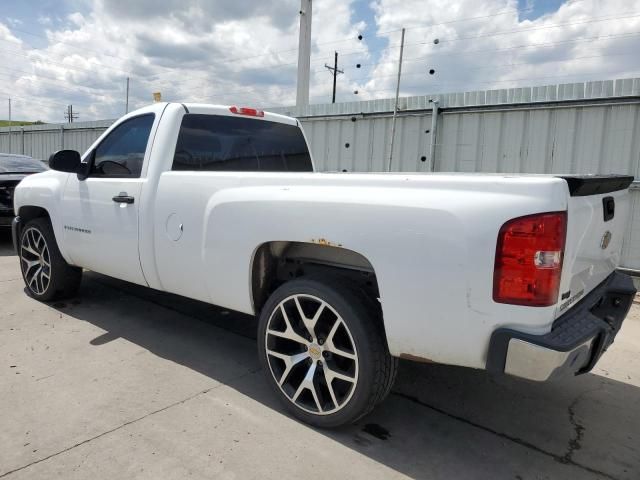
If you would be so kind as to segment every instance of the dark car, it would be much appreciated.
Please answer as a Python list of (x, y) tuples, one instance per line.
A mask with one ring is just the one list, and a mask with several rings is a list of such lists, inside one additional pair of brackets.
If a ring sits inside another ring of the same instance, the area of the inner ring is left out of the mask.
[(13, 199), (14, 189), (22, 179), (31, 174), (42, 172), (49, 169), (43, 162), (24, 155), (6, 154), (0, 153), (0, 227), (10, 226), (14, 216)]

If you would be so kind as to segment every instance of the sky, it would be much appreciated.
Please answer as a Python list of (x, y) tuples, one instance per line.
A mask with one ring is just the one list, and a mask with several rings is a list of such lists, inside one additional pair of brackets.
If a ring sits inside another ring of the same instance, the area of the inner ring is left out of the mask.
[[(129, 110), (151, 103), (153, 92), (161, 92), (164, 100), (268, 107), (295, 105), (297, 56), (300, 0), (31, 0), (19, 1), (0, 0), (0, 119), (7, 119), (7, 98), (12, 100), (13, 120), (63, 122), (67, 105), (72, 104), (79, 121), (116, 118), (125, 112), (126, 82), (129, 77)], [(313, 11), (310, 103), (330, 103), (333, 77), (324, 64), (333, 65), (334, 50), (339, 52), (338, 102), (394, 97), (402, 27), (406, 28), (401, 95), (421, 95), (610, 79), (640, 77), (640, 0), (314, 0)]]

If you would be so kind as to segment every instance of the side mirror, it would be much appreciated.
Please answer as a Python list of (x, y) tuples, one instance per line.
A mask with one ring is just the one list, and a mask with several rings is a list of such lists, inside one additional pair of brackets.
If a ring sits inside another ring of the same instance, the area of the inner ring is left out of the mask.
[(52, 154), (49, 159), (49, 167), (54, 170), (63, 172), (74, 173), (78, 173), (81, 163), (81, 158), (79, 152), (72, 150), (61, 150)]

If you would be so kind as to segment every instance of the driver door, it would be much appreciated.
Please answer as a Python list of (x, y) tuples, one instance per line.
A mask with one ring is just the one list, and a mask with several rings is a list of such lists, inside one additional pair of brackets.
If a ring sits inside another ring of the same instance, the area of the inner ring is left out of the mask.
[(89, 176), (84, 180), (78, 179), (76, 175), (70, 175), (65, 187), (62, 208), (64, 239), (67, 252), (74, 264), (107, 275), (146, 286), (139, 258), (138, 243), (138, 220), (140, 196), (143, 180), (141, 174), (145, 156), (150, 144), (149, 139), (154, 120), (154, 114), (145, 114), (126, 120), (110, 132), (90, 154), (87, 160), (91, 165)]

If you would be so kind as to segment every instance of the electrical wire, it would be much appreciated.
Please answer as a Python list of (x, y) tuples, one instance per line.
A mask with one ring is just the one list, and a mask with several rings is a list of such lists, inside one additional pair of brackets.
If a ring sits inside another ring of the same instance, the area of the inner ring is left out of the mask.
[[(450, 40), (444, 39), (440, 42), (454, 42), (464, 40), (479, 38), (484, 38), (526, 31), (560, 27), (565, 26), (611, 20), (615, 19), (630, 18), (640, 16), (640, 14), (635, 15), (615, 16), (609, 16), (574, 22), (560, 24), (539, 26), (526, 29), (521, 29), (490, 33), (473, 36), (455, 38)], [(234, 71), (234, 73), (240, 73), (249, 70), (265, 70), (287, 66), (292, 66), (297, 64), (297, 62), (287, 62), (283, 63), (258, 67), (250, 67)], [(431, 26), (479, 19), (492, 17), (509, 13), (506, 11), (502, 11), (494, 14), (447, 21), (436, 24), (431, 24)], [(238, 61), (256, 58), (269, 55), (275, 55), (286, 52), (297, 51), (297, 49), (290, 49), (276, 52), (232, 59), (227, 59), (227, 64), (231, 61)], [(362, 49), (342, 54), (344, 56), (358, 53), (362, 54), (391, 49), (397, 47), (397, 45), (376, 49), (364, 51)], [(86, 72), (86, 70), (60, 62), (49, 59), (43, 59), (41, 58), (37, 60), (59, 65), (67, 68)], [(94, 61), (89, 68), (94, 68), (97, 66), (101, 66), (119, 71), (135, 78), (131, 73), (119, 68), (102, 64)], [(20, 52), (4, 51), (7, 53), (15, 55), (21, 55), (30, 58), (28, 54)], [(177, 67), (154, 66), (151, 68), (163, 68), (171, 71), (175, 71)], [(429, 42), (418, 42), (404, 45), (407, 47), (413, 45), (424, 45)], [(203, 79), (208, 80), (212, 74), (202, 72)], [(128, 60), (133, 60), (128, 58), (101, 52), (107, 55)], [(147, 77), (137, 79), (142, 82), (147, 82), (151, 80)], [(32, 32), (21, 29), (13, 29), (21, 32), (31, 34)], [(415, 29), (422, 28), (426, 28), (429, 26), (422, 26), (418, 27), (410, 27)], [(323, 42), (315, 45), (334, 43), (336, 42)], [(162, 74), (158, 73), (150, 77), (157, 77)], [(164, 82), (171, 82), (171, 80), (164, 80)], [(37, 36), (43, 35), (33, 34)], [(65, 44), (65, 42), (58, 42)]]
[[(627, 14), (620, 16), (598, 17), (585, 20), (559, 24), (545, 25), (533, 27), (509, 30), (498, 32), (461, 37), (457, 37), (452, 39), (440, 39), (438, 43), (446, 43), (455, 42), (463, 40), (474, 40), (479, 38), (492, 37), (534, 31), (571, 26), (587, 24), (615, 20), (634, 18), (640, 17), (640, 13), (634, 12), (628, 12)], [(430, 44), (433, 42), (420, 42), (417, 44)]]
[[(534, 7), (529, 7), (522, 9), (515, 9), (511, 8), (496, 13), (479, 16), (460, 18), (424, 25), (411, 27), (405, 27), (405, 30), (413, 30), (431, 28), (437, 26), (445, 25), (469, 21), (491, 18), (504, 15), (529, 13), (535, 10)], [(381, 37), (390, 33), (400, 32), (402, 28), (394, 29), (376, 33), (376, 37)], [(574, 0), (573, 2), (569, 2), (566, 4), (572, 4), (581, 2), (585, 0)]]
[[(577, 73), (575, 74), (565, 74), (536, 77), (532, 77), (518, 78), (506, 80), (472, 81), (448, 80), (442, 80), (447, 82), (445, 83), (440, 83), (417, 85), (401, 85), (401, 89), (407, 90), (410, 89), (419, 89), (433, 87), (443, 87), (454, 84), (474, 85), (483, 84), (491, 84), (489, 85), (508, 83), (513, 83), (523, 81), (528, 81), (543, 80), (555, 78), (582, 77), (590, 75), (601, 75), (603, 71), (599, 70), (598, 71)], [(371, 90), (365, 89), (360, 89), (359, 92), (367, 93), (395, 91), (395, 87), (393, 88)], [(628, 75), (640, 75), (640, 72), (624, 72)], [(528, 85), (527, 87), (532, 87), (532, 85)]]
[[(429, 28), (435, 26), (495, 17), (512, 13), (517, 14), (530, 12), (534, 10), (533, 6), (522, 9), (508, 9), (496, 13), (480, 16), (455, 19), (423, 26), (408, 27), (407, 29), (418, 29)], [(137, 58), (123, 56), (84, 47), (79, 47), (71, 43), (56, 39), (55, 43), (65, 45), (80, 51), (86, 54), (87, 51), (127, 61), (137, 61)], [(292, 48), (243, 57), (239, 57), (227, 59), (230, 62), (234, 62), (248, 60), (285, 53), (298, 52), (300, 48)], [(33, 31), (19, 28), (13, 26), (8, 28), (14, 32), (18, 32), (35, 37), (42, 38), (50, 41), (50, 37)], [(314, 43), (313, 46), (319, 46), (349, 42), (357, 39), (357, 35), (340, 39)], [(401, 30), (401, 29), (378, 32), (372, 36), (380, 38), (389, 33)], [(585, 0), (573, 0), (571, 4), (580, 2)], [(38, 50), (35, 46), (30, 48)]]
[[(640, 17), (640, 13), (628, 12), (624, 15), (598, 17), (572, 22), (538, 26), (445, 39), (440, 39), (438, 43), (451, 43), (480, 38), (487, 38), (538, 30), (557, 28), (608, 21)], [(546, 47), (584, 41), (637, 36), (640, 32), (632, 32), (537, 44), (523, 45), (496, 49), (474, 50), (457, 53), (440, 52), (425, 56), (405, 59), (405, 62), (427, 60), (439, 56), (460, 56), (513, 50), (528, 48)], [(139, 77), (119, 68), (94, 61), (84, 69), (76, 65), (71, 65), (46, 58), (37, 58), (36, 62), (45, 62), (58, 65), (64, 68), (85, 73), (92, 73), (100, 66), (124, 73), (137, 80), (138, 85), (176, 85), (171, 79), (156, 80), (151, 77), (160, 77), (163, 73), (157, 73), (149, 76)], [(409, 27), (406, 30), (416, 30), (454, 23), (478, 20), (514, 13), (518, 14), (532, 10), (532, 8), (518, 10), (510, 9), (492, 14), (473, 17), (460, 18), (432, 24)], [(226, 59), (222, 66), (229, 66), (232, 62), (236, 62), (270, 56), (276, 56), (290, 52), (298, 52), (296, 48), (243, 57)], [(200, 98), (228, 97), (245, 92), (247, 96), (253, 96), (260, 92), (260, 87), (249, 87), (245, 89), (203, 96), (199, 95)], [(364, 47), (341, 54), (343, 56), (360, 54), (364, 55), (398, 48), (399, 44), (372, 49)], [(256, 67), (248, 67), (230, 71), (235, 74), (253, 70), (267, 70), (296, 65), (297, 61)], [(55, 41), (84, 52), (91, 51), (104, 55), (129, 61), (136, 61), (132, 58), (120, 56), (76, 46), (67, 42)], [(545, 62), (546, 63), (577, 60), (627, 54), (614, 53), (609, 55), (597, 55)], [(508, 67), (526, 65), (530, 63), (511, 63), (513, 64), (489, 65), (472, 69)], [(202, 74), (204, 81), (209, 81), (216, 72), (202, 72), (189, 75), (189, 79)], [(350, 79), (354, 81), (370, 81), (379, 78), (396, 76), (393, 74)], [(316, 43), (315, 46), (354, 41), (353, 37), (347, 39)], [(515, 82), (521, 80), (536, 80), (531, 78), (499, 81), (474, 82), (470, 84)], [(23, 56), (35, 61), (29, 53), (3, 50), (6, 54)], [(149, 68), (160, 68), (177, 73), (183, 73), (176, 70), (180, 67), (170, 67), (159, 65), (149, 65)], [(13, 28), (12, 30), (49, 39), (48, 37), (21, 29)], [(400, 29), (375, 33), (374, 37), (381, 37), (400, 30)], [(405, 47), (432, 44), (424, 41), (406, 44)], [(397, 63), (390, 61), (384, 62), (360, 64), (366, 66)], [(55, 81), (64, 81), (34, 73), (27, 73), (40, 78), (46, 78)], [(84, 87), (97, 91), (109, 92), (109, 90), (92, 87)], [(361, 88), (362, 92), (389, 91), (393, 90), (365, 90)], [(537, 78), (558, 78), (566, 75), (557, 75)], [(423, 75), (423, 73), (411, 73), (402, 76)], [(314, 57), (314, 63), (320, 59), (330, 57)], [(584, 0), (574, 0), (571, 5)], [(324, 69), (312, 70), (313, 74)], [(273, 88), (272, 84), (261, 88)], [(42, 52), (44, 49), (31, 48)], [(577, 74), (572, 76), (581, 76), (585, 74)]]
[[(6, 70), (9, 73), (0, 72), (1, 75), (11, 78), (15, 78), (15, 75), (11, 75), (11, 73), (21, 74), (20, 79), (27, 77), (35, 77), (39, 81), (44, 80), (47, 82), (55, 82), (66, 85), (64, 86), (54, 85), (58, 88), (76, 93), (95, 94), (95, 92), (120, 92), (123, 88), (112, 89), (92, 87), (88, 86), (74, 85), (73, 87), (69, 87), (70, 82), (62, 79), (46, 76), (32, 72), (28, 72), (23, 70), (18, 70), (0, 66), (0, 69)], [(83, 90), (80, 89), (88, 89), (91, 91)]]
[[(103, 56), (107, 56), (130, 62), (137, 62), (140, 58), (127, 57), (84, 47), (79, 47), (69, 42), (65, 42), (61, 40), (56, 40), (55, 43), (65, 45), (84, 53), (88, 52), (92, 52)], [(298, 52), (298, 48), (279, 50), (250, 56), (230, 58), (225, 59), (225, 63), (231, 64), (237, 62), (241, 62), (247, 60), (289, 53)], [(356, 35), (339, 40), (335, 40), (323, 42), (317, 42), (311, 45), (317, 47), (323, 45), (342, 43), (356, 40)], [(33, 36), (51, 40), (48, 36), (32, 32), (28, 30), (11, 27), (10, 30)], [(127, 74), (129, 76), (135, 76), (129, 71), (119, 69), (110, 65), (101, 64), (104, 68), (116, 69)], [(284, 66), (298, 63), (292, 62), (290, 63), (280, 64), (268, 66), (264, 68), (271, 68), (275, 66)], [(46, 48), (39, 48), (26, 44), (32, 50), (40, 51)], [(177, 67), (155, 66), (157, 67), (169, 69), (173, 70)], [(256, 69), (261, 67), (252, 67)]]
[[(423, 56), (403, 59), (403, 63), (408, 62), (420, 61), (443, 56), (447, 58), (474, 55), (481, 53), (495, 53), (522, 49), (543, 47), (544, 48), (572, 43), (576, 43), (588, 41), (594, 41), (605, 40), (613, 38), (620, 38), (631, 37), (640, 35), (640, 31), (626, 33), (605, 35), (589, 37), (583, 37), (575, 39), (552, 42), (529, 44), (519, 45), (510, 47), (474, 50), (470, 50), (459, 52), (442, 52), (434, 53)], [(361, 67), (370, 66), (375, 66), (387, 64), (398, 64), (398, 60), (364, 64), (360, 64)], [(342, 66), (345, 69), (350, 68)]]
[[(12, 105), (15, 103), (20, 103), (30, 105), (36, 105), (43, 106), (47, 108), (51, 108), (66, 107), (68, 104), (60, 102), (55, 102), (40, 100), (34, 100), (31, 98), (20, 95), (13, 93), (4, 92), (0, 92), (0, 95), (7, 97), (12, 99)], [(88, 106), (89, 104), (84, 103), (80, 103), (77, 105)], [(13, 102), (17, 98), (18, 102)], [(19, 101), (22, 100), (22, 102)]]
[[(564, 27), (585, 24), (640, 17), (640, 13), (633, 12), (618, 16), (612, 16), (598, 17), (586, 20), (564, 23), (555, 24), (519, 29), (489, 33), (451, 39), (438, 39), (438, 44), (445, 43), (452, 43), (460, 41), (473, 40), (480, 38), (488, 38), (505, 35), (545, 29), (559, 28)], [(371, 49), (370, 52), (380, 52), (390, 50), (398, 49), (401, 44), (396, 44), (376, 49)], [(423, 42), (405, 43), (404, 47), (407, 48), (412, 46), (427, 45), (435, 46), (432, 40), (428, 42)], [(341, 57), (363, 53), (359, 50), (340, 52)]]
[[(560, 62), (569, 63), (577, 60), (581, 60), (619, 56), (637, 56), (637, 52), (616, 52), (618, 53), (603, 54), (569, 58), (545, 61), (539, 63), (533, 64), (530, 62), (510, 63), (500, 64), (490, 64), (474, 67), (463, 67), (460, 69), (466, 72), (478, 70), (502, 68), (528, 65), (534, 67), (539, 67), (551, 63), (556, 63)], [(396, 72), (392, 74), (384, 75), (376, 75), (349, 79), (356, 82), (361, 80), (368, 81), (380, 78), (398, 77)], [(425, 76), (425, 72), (414, 72), (412, 73), (404, 73), (402, 77), (414, 76), (418, 75)], [(439, 69), (438, 71), (443, 71)]]
[[(103, 65), (96, 62), (90, 63), (89, 62), (88, 67), (82, 68), (75, 65), (72, 65), (47, 58), (35, 58), (28, 52), (23, 52), (8, 50), (1, 48), (0, 52), (6, 54), (20, 56), (28, 59), (34, 63), (42, 62), (60, 66), (68, 69), (86, 73), (95, 73), (95, 69), (98, 67), (103, 67)], [(128, 75), (126, 71), (113, 67), (111, 69), (120, 71), (126, 75)], [(4, 39), (0, 39), (1, 42)]]
[[(488, 15), (451, 20), (445, 22), (435, 23), (428, 26), (410, 27), (410, 29), (426, 28), (434, 26), (493, 17), (507, 14), (511, 12), (520, 13), (532, 10), (532, 8), (527, 9), (504, 11)], [(263, 57), (277, 55), (290, 52), (298, 52), (297, 48), (289, 49), (244, 57), (240, 57), (225, 59), (225, 63), (239, 62)], [(128, 61), (136, 61), (139, 59), (112, 54), (107, 52), (90, 49), (83, 47), (78, 47), (68, 42), (58, 40), (55, 42), (69, 46), (84, 53), (88, 51)], [(261, 70), (286, 66), (297, 65), (297, 61), (257, 67), (250, 67), (239, 71), (250, 70)], [(126, 70), (99, 62), (94, 61), (92, 65), (119, 71), (130, 77), (135, 77), (130, 71)], [(352, 41), (356, 38), (350, 37), (342, 40), (329, 41), (316, 43), (315, 46), (325, 45)], [(35, 33), (28, 30), (16, 28), (12, 28), (12, 30), (34, 36), (49, 39), (47, 36)], [(69, 68), (68, 65), (48, 59), (40, 59), (40, 61), (45, 61), (50, 63), (59, 64)], [(178, 67), (156, 66), (153, 68), (161, 68), (173, 71)], [(31, 51), (41, 51), (45, 48), (37, 48), (31, 45), (27, 44)], [(374, 36), (381, 36), (384, 34), (394, 32), (392, 31), (378, 33)], [(357, 49), (355, 53), (362, 53), (362, 49)], [(20, 54), (17, 51), (11, 53)]]

